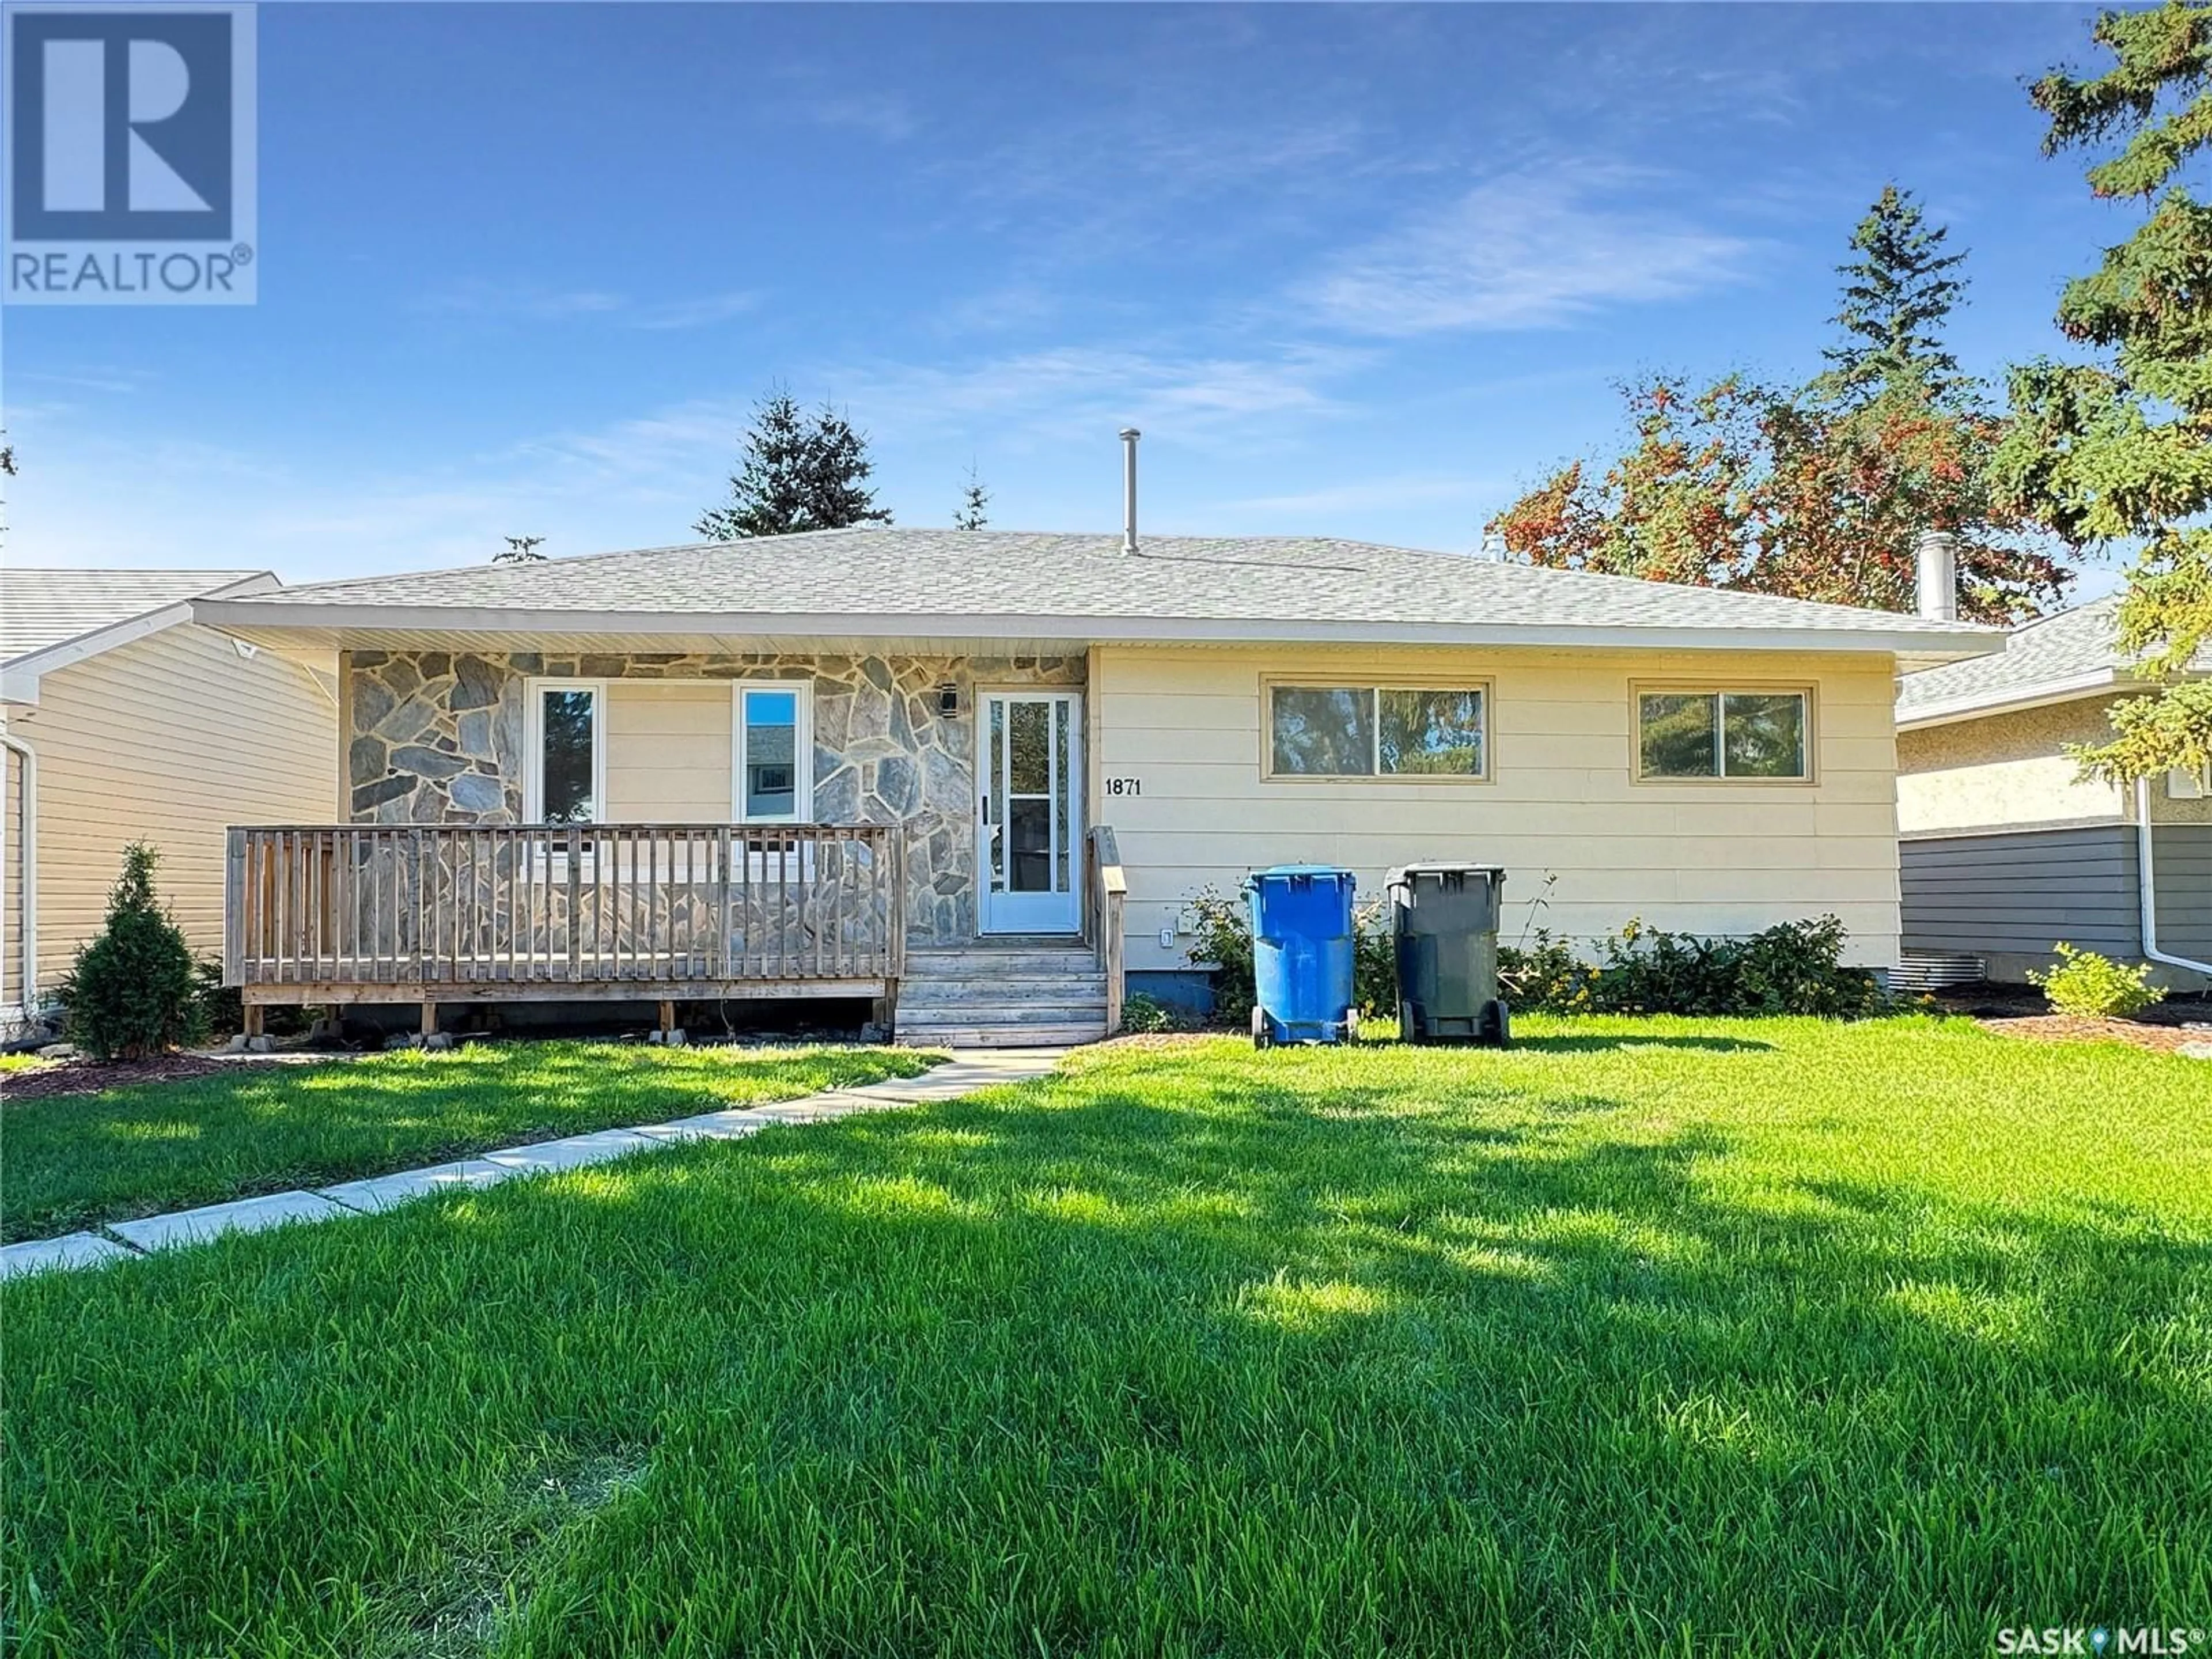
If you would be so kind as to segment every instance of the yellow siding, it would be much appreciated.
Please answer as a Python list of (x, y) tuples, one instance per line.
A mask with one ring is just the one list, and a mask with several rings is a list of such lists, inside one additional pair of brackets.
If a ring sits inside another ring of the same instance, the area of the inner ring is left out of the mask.
[(605, 737), (607, 817), (612, 822), (680, 823), (727, 821), (732, 813), (732, 689), (730, 682), (616, 682), (608, 684)]
[[(1096, 817), (1114, 826), (1129, 878), (1128, 963), (1138, 969), (1183, 966), (1187, 936), (1164, 948), (1157, 937), (1201, 885), (1231, 890), (1251, 866), (1317, 860), (1354, 869), (1363, 896), (1377, 896), (1388, 866), (1419, 859), (1460, 859), (1507, 866), (1507, 939), (1531, 922), (1586, 942), (1639, 915), (1656, 927), (1736, 934), (1832, 911), (1850, 929), (1850, 960), (1875, 966), (1895, 963), (1899, 927), (1892, 664), (1887, 657), (1538, 652), (1279, 652), (1098, 647), (1091, 658), (1091, 801)], [(1490, 781), (1272, 780), (1263, 775), (1262, 680), (1388, 682), (1392, 678), (1486, 680), (1492, 684)], [(1633, 780), (1632, 682), (1738, 686), (1771, 683), (1813, 688), (1814, 781), (1642, 784)], [(1107, 793), (1114, 779), (1134, 780), (1141, 793)]]
[(23, 854), (22, 785), (21, 760), (12, 750), (0, 750), (0, 760), (4, 760), (4, 793), (0, 793), (0, 1009), (20, 1006), (21, 991), (21, 873)]
[(2092, 698), (1899, 733), (1899, 828), (1904, 835), (2105, 820), (2132, 815), (2131, 801), (2118, 787), (2081, 778), (2063, 744), (2106, 741), (2111, 736), (2106, 710), (2112, 698)]
[(38, 928), (41, 987), (49, 990), (67, 970), (78, 946), (98, 930), (125, 843), (143, 838), (160, 851), (159, 889), (198, 953), (222, 949), (225, 830), (231, 824), (335, 822), (339, 817), (336, 711), (328, 695), (301, 668), (265, 651), (243, 659), (228, 638), (186, 623), (44, 676), (38, 706), (9, 705), (9, 730), (38, 750)]

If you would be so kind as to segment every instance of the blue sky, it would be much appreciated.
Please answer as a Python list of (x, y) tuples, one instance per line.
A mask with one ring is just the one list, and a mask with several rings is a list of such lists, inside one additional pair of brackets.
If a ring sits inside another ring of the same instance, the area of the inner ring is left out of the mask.
[(1486, 516), (1561, 460), (1619, 440), (1618, 380), (1642, 370), (1812, 372), (1850, 228), (1886, 179), (1913, 187), (1970, 253), (1971, 299), (1954, 343), (1977, 370), (2055, 349), (2055, 295), (2133, 220), (2087, 198), (2077, 158), (2044, 161), (2022, 78), (2087, 52), (2088, 7), (885, 7), (280, 5), (260, 9), (260, 302), (256, 307), (11, 309), (4, 322), (5, 405), (24, 472), (10, 489), (9, 559), (19, 563), (268, 565), (293, 580), (477, 561), (523, 532), (562, 555), (680, 540), (718, 499), (750, 403), (770, 380), (842, 405), (872, 434), (883, 500), (903, 523), (945, 523), (973, 459), (1000, 528), (1111, 529), (1119, 520), (1119, 426), (1145, 428), (1145, 524), (1160, 533), (1322, 532), (1440, 549), (1471, 546)]

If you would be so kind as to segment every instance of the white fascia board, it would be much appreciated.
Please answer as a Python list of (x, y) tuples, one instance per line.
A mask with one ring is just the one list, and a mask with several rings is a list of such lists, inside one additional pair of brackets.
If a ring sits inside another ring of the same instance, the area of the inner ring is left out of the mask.
[(1887, 653), (1935, 664), (1992, 653), (2004, 647), (2003, 630), (1961, 624), (1937, 629), (1757, 628), (1428, 623), (1377, 623), (1331, 619), (1288, 620), (1024, 615), (876, 616), (854, 613), (629, 612), (307, 604), (262, 604), (203, 599), (192, 602), (195, 619), (222, 630), (254, 637), (294, 630), (324, 633), (395, 631), (505, 635), (529, 641), (563, 635), (660, 635), (850, 638), (1064, 640), (1099, 644), (1346, 644)]
[(1900, 710), (1896, 723), (1899, 731), (1911, 731), (2061, 703), (2110, 690), (2127, 689), (2136, 683), (2124, 679), (2116, 670), (2107, 667), (2064, 679), (1987, 690), (1919, 706), (1908, 714)]
[[(0, 700), (31, 705), (38, 704), (40, 678), (195, 619), (196, 599), (184, 599), (23, 655), (0, 668)], [(283, 586), (273, 573), (263, 572), (211, 591), (210, 596), (226, 599), (266, 592)]]

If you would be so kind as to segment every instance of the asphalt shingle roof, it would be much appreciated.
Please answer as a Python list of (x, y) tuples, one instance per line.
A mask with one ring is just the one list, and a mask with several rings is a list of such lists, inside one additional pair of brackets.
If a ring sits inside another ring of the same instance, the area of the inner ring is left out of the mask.
[(0, 660), (10, 661), (190, 599), (202, 597), (264, 573), (250, 570), (66, 570), (0, 568)]
[(1378, 641), (1407, 624), (1880, 630), (1958, 637), (1978, 631), (1918, 617), (1730, 591), (1673, 586), (1324, 538), (1147, 538), (1135, 556), (1123, 552), (1119, 536), (890, 528), (847, 530), (299, 586), (256, 596), (240, 605), (270, 616), (344, 606), (651, 615), (1046, 617), (1260, 622), (1304, 617), (1375, 626)]
[(2063, 683), (2124, 665), (2125, 660), (2114, 642), (2119, 596), (2114, 595), (2025, 624), (2012, 632), (2003, 653), (1954, 663), (1905, 676), (1900, 682), (1899, 714), (1908, 717), (1916, 710), (1966, 702), (1999, 703), (2045, 684)]

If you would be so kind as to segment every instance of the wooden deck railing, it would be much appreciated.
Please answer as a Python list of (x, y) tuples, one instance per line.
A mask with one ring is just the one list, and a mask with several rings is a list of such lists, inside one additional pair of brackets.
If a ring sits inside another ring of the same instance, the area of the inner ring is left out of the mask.
[(1121, 1030), (1125, 994), (1124, 917), (1127, 883), (1118, 852), (1117, 839), (1111, 826), (1094, 825), (1087, 834), (1085, 847), (1085, 919), (1098, 963), (1105, 976), (1108, 1034)]
[(895, 981), (903, 967), (902, 840), (891, 826), (605, 825), (574, 826), (318, 826), (231, 829), (228, 840), (224, 983), (236, 987), (313, 986), (334, 993), (386, 987), (403, 998), (422, 987), (478, 987), (529, 995), (532, 988), (592, 987), (608, 995), (628, 987)]

